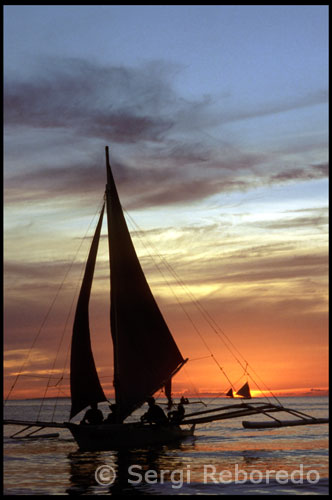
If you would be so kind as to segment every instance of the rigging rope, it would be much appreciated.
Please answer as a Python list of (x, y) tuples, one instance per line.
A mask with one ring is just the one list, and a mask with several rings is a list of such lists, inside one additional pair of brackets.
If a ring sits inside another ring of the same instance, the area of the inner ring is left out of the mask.
[[(60, 384), (58, 388), (58, 393), (55, 402), (52, 415), (52, 422), (55, 417), (55, 413), (57, 406), (58, 400), (60, 396), (60, 392), (62, 392), (62, 382), (65, 378), (64, 375), (66, 368), (71, 348), (71, 343), (69, 342), (67, 349), (65, 360), (63, 366), (61, 379), (59, 380)], [(82, 276), (84, 272), (85, 267), (83, 264), (81, 271), (79, 279), (78, 277), (75, 293), (70, 306), (69, 312), (68, 312), (60, 344), (61, 346), (64, 336), (74, 304), (75, 303), (79, 287), (81, 282)], [(101, 207), (104, 202), (103, 198), (101, 206), (98, 207), (93, 217), (83, 238), (82, 244), (83, 243), (97, 214), (101, 211)], [(53, 368), (54, 368), (58, 355), (60, 349), (60, 345), (56, 356), (54, 361)], [(45, 393), (44, 397), (45, 399), (46, 393), (49, 385), (48, 383)]]
[[(31, 345), (27, 355), (23, 362), (21, 367), (5, 399), (5, 403), (7, 402), (19, 379), (23, 375), (22, 373), (30, 358), (33, 349), (42, 332), (47, 321), (58, 297), (71, 270), (73, 266), (79, 252), (86, 238), (92, 224), (92, 223), (100, 209), (98, 209), (91, 220), (87, 230), (65, 274), (48, 309), (46, 313), (39, 329)], [(57, 352), (56, 357), (57, 358), (64, 334), (64, 330), (63, 332), (59, 347)], [(44, 395), (41, 406), (43, 405), (49, 382), (48, 383)], [(55, 364), (56, 358), (52, 369), (53, 371)], [(67, 320), (66, 323), (67, 326)], [(50, 382), (50, 376), (49, 379)]]
[[(226, 373), (215, 357), (209, 346), (199, 330), (186, 310), (183, 305), (174, 291), (172, 286), (167, 279), (162, 270), (152, 255), (151, 256), (152, 260), (154, 261), (155, 265), (169, 287), (179, 305), (185, 314), (208, 351), (210, 352), (210, 356), (217, 365), (220, 370), (227, 380), (233, 388), (233, 385)], [(126, 212), (133, 224), (137, 226), (140, 232), (142, 231), (129, 215), (127, 212)], [(143, 246), (148, 250), (144, 242), (140, 236)], [(158, 257), (163, 260), (163, 258), (157, 253)]]
[[(183, 288), (202, 315), (221, 341), (229, 351), (237, 362), (239, 364), (261, 393), (261, 394), (269, 400), (252, 376), (247, 371), (249, 364), (226, 334), (216, 322), (210, 314), (198, 300), (194, 296), (172, 267), (160, 253), (155, 249), (153, 245), (149, 242), (150, 247), (164, 264), (174, 277), (178, 284)], [(221, 366), (216, 359), (211, 350), (190, 317), (177, 297), (171, 286), (158, 265), (153, 258), (153, 256), (151, 256), (154, 261), (156, 266), (175, 296), (177, 301), (194, 327), (209, 352), (221, 371), (233, 388), (234, 386), (229, 379)], [(127, 211), (124, 211), (134, 226), (137, 228), (139, 237), (145, 248), (147, 248), (140, 235), (144, 233), (144, 232), (128, 213)], [(258, 376), (251, 366), (250, 367), (251, 371), (255, 373), (256, 377), (260, 379), (261, 382), (271, 395), (280, 404), (281, 404), (277, 397), (273, 393)], [(238, 356), (241, 357), (245, 364), (239, 360)]]

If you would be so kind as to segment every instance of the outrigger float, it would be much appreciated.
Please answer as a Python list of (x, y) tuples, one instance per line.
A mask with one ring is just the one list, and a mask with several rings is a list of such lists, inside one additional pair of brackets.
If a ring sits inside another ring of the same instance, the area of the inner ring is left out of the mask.
[[(279, 404), (243, 401), (251, 398), (248, 382), (236, 394), (242, 398), (238, 403), (186, 414), (181, 423), (162, 426), (140, 423), (127, 423), (123, 421), (145, 402), (147, 398), (163, 388), (171, 402), (171, 380), (187, 361), (180, 352), (152, 294), (135, 251), (126, 223), (109, 163), (109, 152), (106, 146), (106, 161), (107, 181), (104, 201), (89, 253), (77, 305), (72, 335), (70, 371), (71, 405), (70, 420), (89, 406), (108, 401), (99, 380), (91, 348), (89, 318), (89, 301), (105, 205), (107, 213), (111, 292), (111, 333), (113, 344), (114, 387), (118, 421), (114, 424), (85, 425), (68, 422), (58, 423), (54, 422), (17, 420), (4, 420), (5, 425), (24, 426), (21, 430), (14, 433), (11, 438), (30, 438), (55, 437), (56, 434), (38, 434), (43, 428), (68, 428), (82, 450), (100, 450), (161, 444), (182, 439), (193, 434), (196, 425), (214, 421), (262, 415), (268, 418), (266, 422), (242, 421), (243, 427), (252, 429), (275, 428), (288, 426), (320, 424), (329, 422), (327, 418), (316, 418), (294, 409), (284, 407), (273, 395)], [(292, 420), (279, 420), (274, 414), (284, 412), (293, 416)], [(224, 396), (234, 398), (233, 387)]]

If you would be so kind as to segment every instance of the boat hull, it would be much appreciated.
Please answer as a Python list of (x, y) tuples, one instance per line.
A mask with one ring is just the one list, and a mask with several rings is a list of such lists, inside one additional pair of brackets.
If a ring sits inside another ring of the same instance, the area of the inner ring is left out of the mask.
[(193, 428), (187, 429), (183, 429), (175, 425), (165, 427), (155, 425), (129, 424), (115, 424), (109, 425), (105, 424), (97, 425), (87, 425), (68, 423), (67, 426), (82, 451), (92, 451), (109, 450), (123, 448), (134, 448), (155, 445), (160, 445), (180, 440), (188, 436), (193, 435)]

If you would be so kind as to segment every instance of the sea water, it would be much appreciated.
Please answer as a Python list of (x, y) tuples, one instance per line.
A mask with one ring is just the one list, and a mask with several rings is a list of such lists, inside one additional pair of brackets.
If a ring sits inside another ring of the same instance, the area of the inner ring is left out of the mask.
[[(187, 438), (180, 443), (129, 450), (92, 452), (80, 452), (68, 429), (45, 429), (38, 434), (59, 432), (59, 437), (34, 439), (14, 438), (9, 437), (19, 429), (15, 426), (5, 426), (4, 460), (4, 493), (8, 495), (43, 494), (109, 495), (116, 494), (156, 495), (203, 494), (216, 495), (305, 494), (328, 495), (328, 428), (327, 424), (267, 429), (243, 429), (241, 418), (198, 424), (194, 436)], [(319, 417), (327, 417), (329, 400), (325, 397), (308, 397), (304, 398), (279, 398), (283, 405)], [(41, 400), (7, 401), (5, 408), (5, 419), (36, 420), (41, 404)], [(38, 420), (68, 421), (70, 401), (65, 399), (58, 400), (55, 413), (53, 400), (45, 400)], [(203, 399), (210, 409), (229, 404), (229, 400), (216, 400)], [(203, 404), (186, 405), (186, 414), (205, 409)], [(147, 409), (143, 407), (130, 418), (135, 421)], [(263, 420), (267, 417), (257, 416), (244, 418), (246, 420)], [(99, 405), (106, 415), (109, 409), (107, 405)]]

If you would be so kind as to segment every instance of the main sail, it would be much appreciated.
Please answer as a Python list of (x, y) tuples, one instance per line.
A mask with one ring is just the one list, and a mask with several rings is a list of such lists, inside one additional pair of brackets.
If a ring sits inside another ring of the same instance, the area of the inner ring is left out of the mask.
[(90, 295), (96, 260), (104, 211), (104, 205), (103, 205), (88, 257), (83, 280), (77, 305), (73, 329), (71, 350), (70, 381), (72, 406), (70, 416), (71, 419), (82, 410), (91, 404), (103, 401), (107, 401), (99, 380), (95, 365), (91, 347), (89, 323), (89, 311), (88, 313)]
[(108, 148), (106, 148), (107, 172), (107, 180), (106, 193), (110, 258), (111, 280), (111, 329), (114, 348), (114, 381), (115, 393), (121, 419), (122, 421), (144, 402), (146, 398), (162, 387), (180, 367), (185, 362), (174, 340), (151, 292), (138, 259), (129, 233), (112, 174), (108, 158)]

